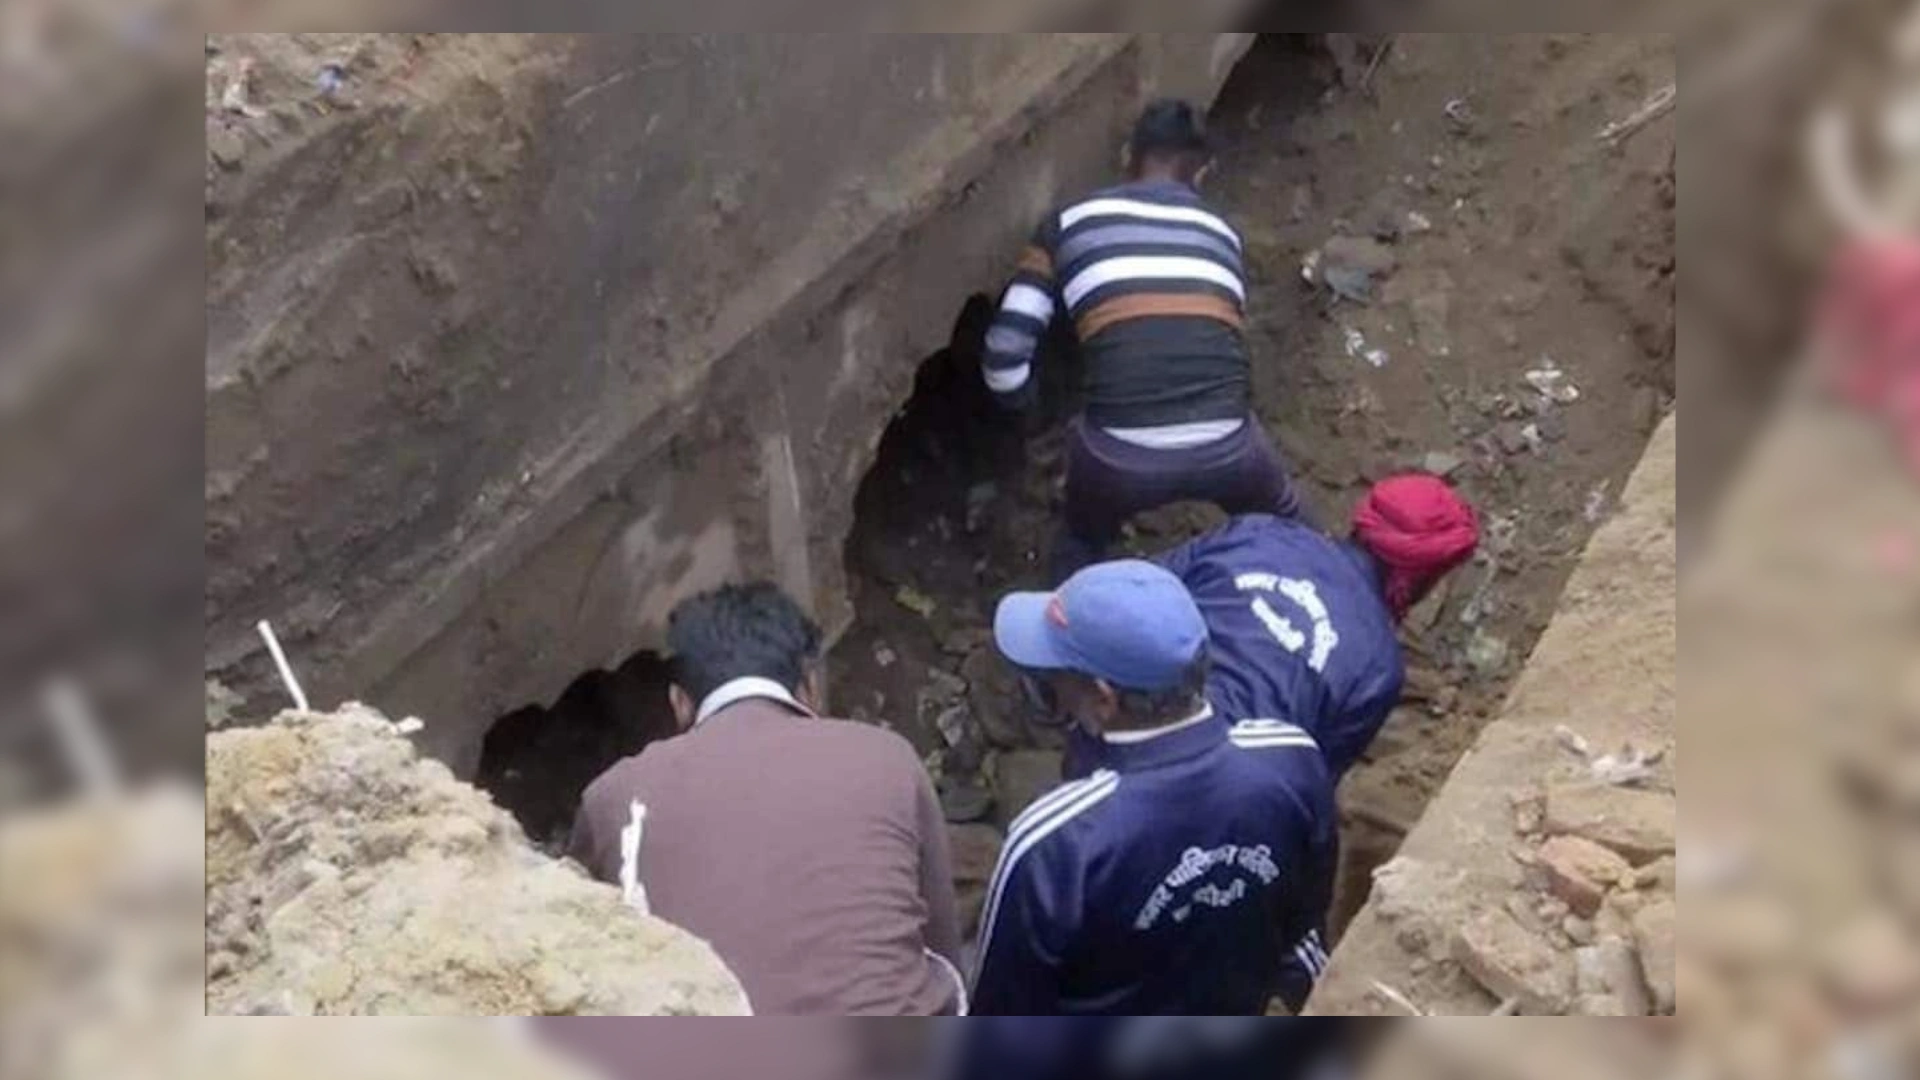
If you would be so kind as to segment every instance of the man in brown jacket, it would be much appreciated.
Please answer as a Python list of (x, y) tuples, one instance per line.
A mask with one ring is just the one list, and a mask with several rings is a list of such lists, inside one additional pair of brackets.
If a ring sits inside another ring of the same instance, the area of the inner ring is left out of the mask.
[[(588, 787), (576, 818), (568, 852), (601, 880), (639, 885), (652, 912), (708, 941), (739, 978), (757, 1014), (964, 1014), (965, 987), (958, 973), (960, 937), (944, 818), (919, 757), (904, 738), (876, 726), (817, 717), (820, 630), (789, 598), (769, 584), (724, 587), (681, 603), (670, 618), (668, 640), (673, 666), (672, 702), (683, 732), (615, 765)], [(638, 824), (638, 851), (629, 857), (621, 838)]]

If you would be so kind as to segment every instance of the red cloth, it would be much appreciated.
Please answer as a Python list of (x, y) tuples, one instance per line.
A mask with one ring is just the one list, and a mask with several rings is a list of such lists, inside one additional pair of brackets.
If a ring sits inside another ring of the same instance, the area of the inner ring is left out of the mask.
[(1442, 479), (1428, 474), (1407, 474), (1387, 478), (1374, 485), (1353, 513), (1353, 533), (1356, 541), (1374, 555), (1386, 569), (1386, 600), (1396, 619), (1401, 618), (1442, 576), (1470, 559), (1479, 542), (1479, 528), (1475, 510)]

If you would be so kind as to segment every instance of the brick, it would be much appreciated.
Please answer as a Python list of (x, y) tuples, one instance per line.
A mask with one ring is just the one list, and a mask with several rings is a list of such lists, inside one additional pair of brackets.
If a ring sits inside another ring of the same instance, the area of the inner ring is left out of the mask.
[(1664, 899), (1643, 908), (1633, 919), (1633, 932), (1641, 967), (1656, 1011), (1661, 1014), (1673, 1014), (1676, 1006), (1676, 908), (1672, 899)]
[(1608, 847), (1638, 866), (1676, 852), (1677, 802), (1672, 794), (1609, 786), (1556, 787), (1548, 792), (1545, 811), (1545, 831), (1552, 836), (1577, 836)]
[(1546, 877), (1549, 891), (1582, 918), (1591, 918), (1597, 913), (1609, 890), (1622, 881), (1631, 879), (1634, 870), (1624, 858), (1609, 848), (1579, 836), (1554, 836), (1543, 845), (1538, 854), (1538, 864)]
[(1452, 957), (1497, 1000), (1517, 999), (1521, 1013), (1529, 1015), (1566, 1015), (1573, 999), (1573, 970), (1571, 961), (1539, 935), (1525, 928), (1504, 910), (1493, 909), (1481, 913), (1456, 932), (1452, 944)]

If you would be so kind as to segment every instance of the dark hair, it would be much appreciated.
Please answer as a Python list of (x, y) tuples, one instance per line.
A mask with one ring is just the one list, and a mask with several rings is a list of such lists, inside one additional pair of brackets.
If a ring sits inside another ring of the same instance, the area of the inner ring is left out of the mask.
[(680, 602), (670, 615), (667, 635), (673, 681), (698, 702), (729, 680), (751, 676), (770, 679), (791, 690), (797, 689), (821, 651), (822, 635), (818, 626), (797, 604), (772, 583), (759, 582), (742, 585), (729, 585)]
[(1191, 104), (1182, 100), (1166, 98), (1153, 101), (1147, 105), (1136, 122), (1129, 142), (1136, 169), (1149, 159), (1177, 159), (1182, 169), (1190, 173), (1199, 171), (1213, 155), (1212, 146), (1199, 115)]
[(1132, 728), (1147, 728), (1173, 723), (1191, 716), (1205, 703), (1205, 690), (1211, 663), (1206, 650), (1202, 649), (1184, 672), (1178, 685), (1169, 689), (1154, 691), (1139, 691), (1116, 687), (1119, 713), (1124, 724)]

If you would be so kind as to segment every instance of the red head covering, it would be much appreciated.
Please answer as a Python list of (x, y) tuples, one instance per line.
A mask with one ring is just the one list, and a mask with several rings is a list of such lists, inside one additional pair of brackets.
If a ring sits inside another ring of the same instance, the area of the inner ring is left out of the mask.
[(1353, 517), (1353, 538), (1380, 561), (1386, 570), (1386, 600), (1396, 619), (1402, 617), (1440, 578), (1469, 559), (1477, 547), (1480, 532), (1474, 510), (1443, 479), (1427, 474), (1406, 474), (1387, 478), (1375, 484), (1356, 508)]

